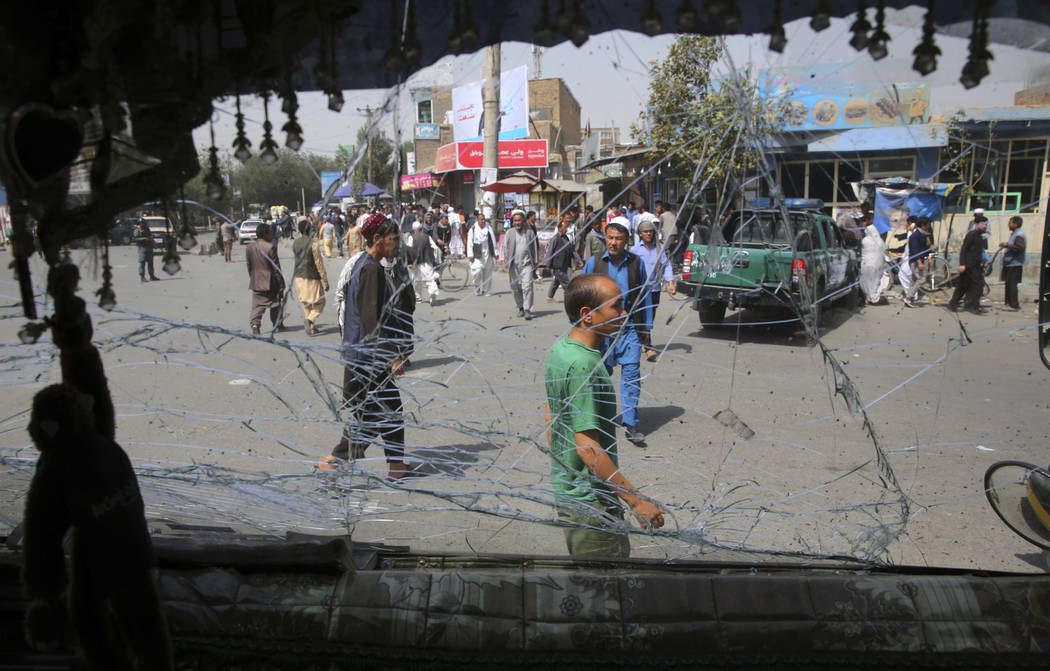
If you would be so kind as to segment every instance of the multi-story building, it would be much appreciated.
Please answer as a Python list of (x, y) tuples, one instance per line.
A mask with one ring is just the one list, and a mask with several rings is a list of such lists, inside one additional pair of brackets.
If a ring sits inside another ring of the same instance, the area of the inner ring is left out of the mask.
[[(480, 163), (478, 143), (454, 142), (453, 131), (452, 89), (448, 87), (429, 87), (412, 90), (416, 119), (414, 138), (416, 174), (405, 177), (403, 188), (408, 187), (406, 195), (413, 193), (418, 200), (432, 202), (447, 202), (473, 209), (476, 202)], [(581, 142), (580, 105), (561, 78), (528, 80), (528, 127), (526, 136), (509, 142), (530, 141), (528, 156), (515, 162), (513, 167), (500, 167), (499, 177), (521, 169), (555, 183), (573, 178), (575, 154), (569, 152)], [(541, 155), (537, 148), (541, 139), (545, 145)]]

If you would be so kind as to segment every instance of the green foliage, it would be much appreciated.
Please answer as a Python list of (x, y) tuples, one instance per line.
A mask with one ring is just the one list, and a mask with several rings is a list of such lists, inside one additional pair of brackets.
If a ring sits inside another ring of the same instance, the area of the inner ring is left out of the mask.
[(694, 35), (681, 35), (671, 46), (666, 57), (650, 63), (648, 111), (631, 129), (635, 137), (651, 146), (650, 157), (654, 162), (669, 156), (668, 164), (676, 175), (691, 180), (700, 165), (699, 183), (721, 188), (741, 177), (757, 163), (759, 145), (782, 126), (779, 101), (762, 98), (747, 72), (737, 73), (715, 80), (711, 78), (713, 67), (723, 55), (723, 46), (717, 38)]
[[(207, 198), (203, 179), (208, 168), (208, 157), (206, 151), (200, 155), (202, 170), (184, 186), (185, 198), (200, 202), (221, 212), (232, 214), (241, 212), (243, 203), (263, 203), (271, 205), (284, 205), (293, 210), (300, 210), (301, 196), (305, 193), (307, 210), (321, 195), (319, 178), (313, 172), (319, 174), (323, 171), (342, 170), (345, 164), (339, 158), (313, 154), (301, 154), (285, 149), (278, 149), (279, 160), (271, 165), (264, 164), (256, 155), (243, 164), (228, 155), (220, 156), (220, 173), (229, 176), (229, 187), (225, 198), (217, 202)], [(241, 196), (234, 195), (238, 189)]]

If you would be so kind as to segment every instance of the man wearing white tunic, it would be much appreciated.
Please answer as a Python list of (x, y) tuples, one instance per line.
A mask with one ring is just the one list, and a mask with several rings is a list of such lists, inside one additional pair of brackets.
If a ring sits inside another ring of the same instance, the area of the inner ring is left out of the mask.
[(470, 264), (471, 278), (475, 288), (475, 295), (491, 295), (491, 284), (496, 252), (496, 239), (491, 227), (487, 225), (485, 214), (479, 213), (476, 222), (468, 231), (466, 250)]
[[(905, 244), (903, 248), (897, 275), (902, 288), (902, 301), (906, 307), (915, 307), (914, 302), (918, 292), (918, 284), (914, 265), (911, 261), (910, 254), (910, 247), (911, 237), (916, 234), (917, 226), (914, 217), (909, 217), (908, 232)], [(918, 235), (925, 235), (919, 231)]]
[(868, 304), (873, 305), (879, 303), (883, 292), (889, 285), (886, 269), (886, 246), (874, 224), (869, 224), (864, 230), (864, 239), (862, 240), (861, 271), (860, 285)]
[(427, 299), (424, 299), (422, 293), (417, 291), (421, 300), (427, 300), (432, 306), (438, 295), (437, 274), (435, 270), (438, 251), (432, 238), (422, 231), (422, 225), (418, 220), (411, 224), (413, 232), (409, 237), (407, 245), (407, 261), (413, 284), (425, 284), (427, 291)]

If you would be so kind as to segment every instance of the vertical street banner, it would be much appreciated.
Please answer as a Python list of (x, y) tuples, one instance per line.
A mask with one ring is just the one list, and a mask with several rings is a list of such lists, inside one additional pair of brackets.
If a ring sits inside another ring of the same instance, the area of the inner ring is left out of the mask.
[[(527, 137), (529, 113), (527, 66), (523, 65), (501, 73), (500, 82), (500, 125), (499, 140), (506, 140)], [(452, 89), (453, 134), (455, 141), (479, 141), (483, 139), (484, 119), (483, 101), (484, 97), (484, 84), (481, 80)]]

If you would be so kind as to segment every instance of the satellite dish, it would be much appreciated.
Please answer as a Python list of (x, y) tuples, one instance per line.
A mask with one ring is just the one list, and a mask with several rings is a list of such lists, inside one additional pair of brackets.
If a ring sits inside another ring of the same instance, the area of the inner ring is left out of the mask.
[(1050, 473), (1044, 468), (1018, 461), (1002, 461), (994, 464), (987, 470), (984, 479), (985, 493), (992, 508), (1008, 527), (1029, 542), (1045, 550), (1050, 550)]

